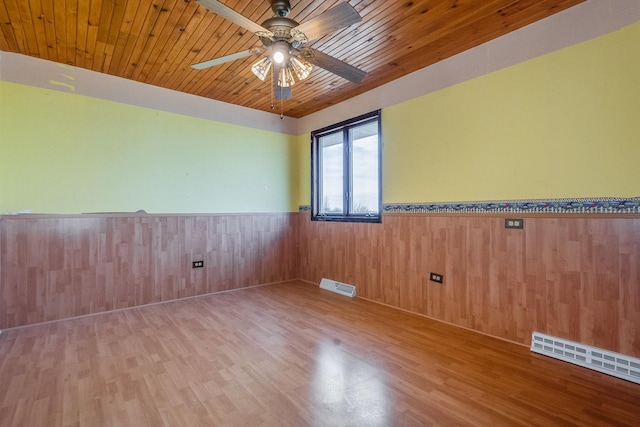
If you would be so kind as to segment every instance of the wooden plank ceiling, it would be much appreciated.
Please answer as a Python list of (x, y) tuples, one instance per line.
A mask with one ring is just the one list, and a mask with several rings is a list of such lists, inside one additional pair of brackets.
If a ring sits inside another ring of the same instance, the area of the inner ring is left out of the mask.
[[(191, 69), (192, 64), (262, 45), (254, 34), (218, 16), (191, 0), (0, 0), (0, 49), (58, 62), (264, 111), (270, 111), (272, 93), (270, 85), (257, 79), (249, 69), (258, 57), (250, 57), (203, 70)], [(585, 0), (350, 0), (350, 4), (363, 16), (361, 22), (306, 44), (370, 73), (361, 84), (352, 83), (316, 67), (307, 80), (294, 85), (292, 98), (283, 102), (284, 114), (291, 117), (301, 117), (330, 106), (580, 3)], [(255, 22), (261, 23), (272, 16), (270, 1), (220, 0), (225, 4)], [(336, 5), (340, 1), (293, 0), (290, 18), (302, 23)]]

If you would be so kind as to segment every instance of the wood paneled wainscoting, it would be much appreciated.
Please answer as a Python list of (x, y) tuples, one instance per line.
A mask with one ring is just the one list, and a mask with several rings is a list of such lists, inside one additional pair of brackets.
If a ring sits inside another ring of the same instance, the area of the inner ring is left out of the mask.
[[(505, 216), (496, 214), (433, 214), (389, 213), (384, 215), (382, 224), (311, 222), (308, 213), (300, 213), (300, 279), (317, 283), (324, 277), (358, 286), (358, 296), (529, 346), (533, 330), (634, 356), (640, 358), (640, 219), (636, 216), (615, 217), (594, 214), (554, 216), (526, 215), (524, 229), (505, 229)], [(429, 280), (429, 272), (444, 274), (444, 284), (438, 284)]]
[[(360, 297), (529, 346), (533, 330), (626, 354), (640, 358), (640, 217), (589, 214), (565, 216), (526, 215), (524, 230), (505, 229), (503, 214), (439, 214), (385, 213), (382, 224), (312, 222), (307, 213), (220, 215), (33, 215), (0, 217), (0, 329), (14, 327), (256, 285), (300, 279), (315, 283), (324, 277), (356, 285)], [(429, 272), (444, 274), (444, 284), (429, 281)], [(204, 260), (204, 269), (192, 269), (191, 261)]]
[[(45, 215), (3, 216), (0, 220), (0, 329), (31, 324), (256, 285), (296, 279), (298, 238), (295, 213), (275, 214), (203, 215)], [(192, 261), (204, 260), (204, 268), (192, 269)]]

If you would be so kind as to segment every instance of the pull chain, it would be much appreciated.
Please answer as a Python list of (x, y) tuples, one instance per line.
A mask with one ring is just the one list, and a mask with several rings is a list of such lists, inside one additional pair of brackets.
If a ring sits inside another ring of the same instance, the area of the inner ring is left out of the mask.
[(280, 119), (283, 120), (284, 120), (283, 109), (283, 104), (284, 102), (282, 94), (282, 89), (280, 89), (281, 93), (281, 110)]
[(271, 81), (270, 90), (271, 98), (270, 109), (273, 110), (275, 109), (274, 100), (275, 97), (274, 92), (275, 77), (275, 73), (272, 68), (271, 73), (272, 71), (272, 77)]
[(271, 71), (272, 73), (272, 80), (270, 94), (271, 92), (271, 100), (270, 109), (273, 110), (275, 109), (275, 92), (274, 85), (278, 87), (280, 98), (280, 119), (284, 121), (284, 116), (283, 111), (284, 113), (283, 102), (283, 88), (276, 83), (278, 83), (277, 79), (277, 75), (275, 71), (275, 67), (273, 67)]

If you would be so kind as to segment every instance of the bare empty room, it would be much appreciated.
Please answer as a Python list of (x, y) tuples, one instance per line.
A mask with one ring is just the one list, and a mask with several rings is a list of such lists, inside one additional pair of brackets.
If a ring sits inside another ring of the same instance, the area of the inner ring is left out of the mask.
[(640, 426), (640, 85), (640, 9), (637, 0), (418, 0), (414, 1), (76, 0), (0, 0), (0, 426)]

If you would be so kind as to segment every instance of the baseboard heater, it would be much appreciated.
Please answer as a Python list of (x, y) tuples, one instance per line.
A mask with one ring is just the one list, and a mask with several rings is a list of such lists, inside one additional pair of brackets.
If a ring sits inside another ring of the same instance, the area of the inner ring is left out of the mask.
[(346, 284), (328, 279), (323, 278), (320, 283), (320, 288), (334, 292), (343, 295), (350, 297), (354, 297), (356, 294), (356, 287), (352, 285)]
[(575, 342), (544, 334), (537, 332), (533, 332), (532, 336), (531, 351), (548, 356), (630, 381), (635, 383), (640, 384), (640, 359), (622, 354)]

